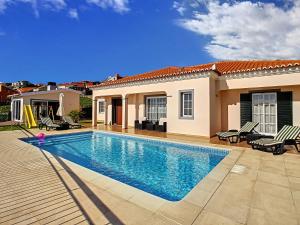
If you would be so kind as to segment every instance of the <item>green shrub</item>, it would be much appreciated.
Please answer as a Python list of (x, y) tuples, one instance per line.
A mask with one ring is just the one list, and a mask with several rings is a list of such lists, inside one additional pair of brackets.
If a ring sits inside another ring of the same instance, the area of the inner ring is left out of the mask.
[(80, 97), (80, 106), (83, 108), (92, 108), (92, 99), (88, 97)]
[(2, 105), (4, 106), (0, 106), (0, 113), (9, 113), (10, 111), (10, 107), (12, 106), (8, 105)]
[(83, 113), (76, 110), (74, 110), (70, 112), (69, 115), (75, 122), (78, 122), (79, 121), (82, 114)]

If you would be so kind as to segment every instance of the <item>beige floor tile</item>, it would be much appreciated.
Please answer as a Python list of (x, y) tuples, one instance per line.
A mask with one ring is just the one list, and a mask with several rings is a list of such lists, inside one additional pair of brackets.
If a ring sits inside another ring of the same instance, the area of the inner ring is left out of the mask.
[(258, 193), (256, 191), (253, 195), (252, 200), (252, 206), (250, 207), (262, 210), (267, 212), (270, 214), (275, 213), (279, 213), (284, 215), (291, 216), (293, 217), (296, 213), (295, 205), (294, 204), (293, 200), (276, 197), (262, 193)]
[(128, 185), (121, 183), (116, 183), (107, 189), (106, 190), (111, 193), (115, 195), (119, 196), (125, 200), (127, 200), (134, 196), (136, 193), (137, 192), (136, 189)]
[(200, 181), (197, 186), (205, 191), (210, 192), (210, 193), (215, 192), (215, 190), (219, 187), (220, 183), (220, 181), (207, 177), (206, 177)]
[(223, 181), (223, 180), (227, 174), (228, 174), (230, 170), (231, 169), (227, 167), (227, 166), (219, 164), (219, 165), (212, 170), (206, 177), (208, 177), (208, 178), (216, 180), (220, 182)]
[(289, 183), (291, 190), (295, 191), (299, 190), (300, 192), (300, 177), (294, 177), (290, 176), (292, 177), (288, 177)]
[(267, 211), (256, 209), (251, 209), (247, 223), (247, 225), (298, 225), (297, 220), (296, 218), (292, 218), (289, 216), (276, 212), (277, 213), (272, 213), (272, 211), (265, 212)]
[(213, 193), (208, 192), (200, 188), (196, 187), (189, 193), (188, 194), (184, 199), (184, 201), (191, 203), (202, 208), (205, 206), (211, 197)]
[(289, 187), (289, 181), (287, 177), (279, 174), (269, 173), (270, 172), (259, 171), (258, 174), (258, 178), (257, 176), (258, 181), (260, 181), (276, 185), (279, 185), (285, 187)]
[(194, 225), (241, 225), (241, 224), (234, 221), (230, 219), (214, 213), (210, 212), (208, 212), (204, 210), (199, 216), (193, 224)]
[(257, 193), (261, 193), (266, 195), (270, 195), (275, 197), (290, 200), (292, 200), (292, 196), (291, 191), (290, 189), (282, 186), (272, 184), (259, 181), (257, 181), (255, 185), (254, 190)]
[(259, 170), (262, 171), (276, 174), (285, 175), (286, 175), (285, 167), (285, 163), (282, 161), (263, 160), (262, 160), (260, 165)]
[(143, 225), (180, 225), (180, 224), (173, 220), (171, 220), (167, 218), (160, 215), (155, 214), (148, 220), (150, 221), (146, 221)]
[(177, 222), (183, 225), (191, 224), (195, 219), (198, 215), (202, 209), (200, 207), (184, 201), (180, 201), (176, 203), (172, 202), (173, 203), (166, 203), (156, 212), (159, 214)]
[(120, 221), (125, 224), (132, 224), (136, 225), (143, 224), (150, 220), (153, 216), (153, 212), (150, 211), (142, 208), (136, 205), (126, 201), (124, 201), (109, 212), (105, 214), (107, 218), (112, 217)]
[(290, 168), (288, 169), (287, 167), (286, 172), (288, 176), (300, 177), (300, 169), (294, 169)]
[(298, 190), (292, 190), (293, 199), (296, 199), (300, 200), (300, 191)]
[(251, 203), (252, 188), (248, 187), (244, 188), (243, 186), (228, 185), (220, 187), (208, 203), (205, 208), (205, 210), (228, 218), (238, 223), (245, 223), (247, 218)]
[(239, 159), (237, 163), (237, 164), (245, 166), (250, 169), (258, 170), (260, 166), (261, 160), (260, 158), (245, 156), (246, 155), (242, 155)]
[(291, 161), (290, 161), (287, 163), (285, 165), (287, 169), (291, 169), (292, 171), (292, 169), (296, 170), (300, 170), (300, 163), (299, 165), (300, 159), (296, 161), (298, 161), (299, 162)]
[(230, 157), (228, 156), (224, 158), (220, 163), (224, 164), (227, 167), (231, 169), (237, 160), (237, 157), (233, 156)]
[(253, 189), (255, 182), (254, 182), (257, 176), (257, 171), (255, 170), (249, 170), (247, 169), (243, 172), (238, 174), (232, 172), (228, 174), (223, 183), (223, 186), (225, 186), (228, 188), (232, 188), (232, 190), (238, 189), (241, 190), (247, 190), (249, 191)]
[(144, 208), (153, 212), (156, 212), (164, 203), (169, 202), (161, 198), (150, 194), (142, 191), (136, 191), (136, 192), (133, 197), (131, 197), (128, 201), (139, 206)]
[(106, 190), (114, 186), (119, 184), (120, 182), (108, 177), (106, 177), (102, 175), (98, 177), (89, 181), (91, 183), (101, 188)]

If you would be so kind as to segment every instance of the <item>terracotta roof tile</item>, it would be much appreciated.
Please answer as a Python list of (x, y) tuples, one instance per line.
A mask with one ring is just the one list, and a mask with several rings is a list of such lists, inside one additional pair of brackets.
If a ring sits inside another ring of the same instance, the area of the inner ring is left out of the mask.
[(300, 66), (300, 60), (260, 60), (258, 61), (255, 60), (251, 61), (224, 61), (212, 63), (196, 65), (194, 66), (180, 67), (174, 66), (148, 72), (131, 76), (125, 76), (124, 78), (112, 81), (107, 81), (93, 87), (107, 86), (132, 82), (146, 80), (176, 76), (184, 74), (188, 74), (198, 72), (208, 71), (212, 70), (213, 65), (215, 65), (214, 71), (218, 73), (220, 76), (228, 74), (243, 72), (264, 70), (276, 68), (283, 68), (291, 66)]
[(24, 93), (33, 91), (33, 89), (37, 88), (35, 87), (22, 87), (24, 88), (20, 88), (18, 89), (19, 93)]

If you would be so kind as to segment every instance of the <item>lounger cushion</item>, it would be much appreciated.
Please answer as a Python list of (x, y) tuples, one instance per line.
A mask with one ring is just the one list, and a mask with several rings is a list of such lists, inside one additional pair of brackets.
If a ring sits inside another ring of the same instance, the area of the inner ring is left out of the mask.
[(274, 139), (278, 141), (293, 140), (294, 140), (299, 136), (300, 132), (300, 127), (296, 126), (285, 125), (278, 133), (275, 137)]
[(234, 136), (238, 136), (239, 134), (239, 132), (232, 132), (229, 131), (225, 132), (219, 132), (216, 134), (220, 137), (225, 138)]
[(268, 138), (260, 138), (262, 139), (255, 140), (250, 142), (250, 144), (254, 145), (265, 146), (265, 147), (272, 146), (284, 143), (281, 141), (276, 140)]
[(160, 118), (159, 121), (159, 125), (162, 125), (160, 126), (164, 125), (164, 122), (167, 122), (167, 118)]
[(218, 136), (222, 138), (225, 138), (234, 136), (238, 136), (242, 133), (249, 133), (260, 123), (256, 122), (248, 122), (239, 130), (241, 131), (235, 132), (230, 131), (222, 132), (218, 132), (217, 135)]

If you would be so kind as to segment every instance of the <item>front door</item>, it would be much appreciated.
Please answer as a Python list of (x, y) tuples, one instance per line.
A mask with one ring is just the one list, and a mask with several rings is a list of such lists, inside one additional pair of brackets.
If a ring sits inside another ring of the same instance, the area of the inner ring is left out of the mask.
[(113, 124), (120, 125), (122, 125), (122, 99), (113, 99), (112, 101), (113, 109), (112, 116), (112, 120)]

